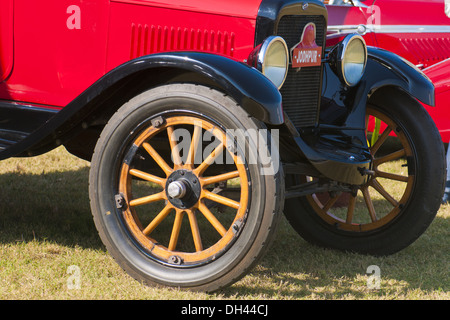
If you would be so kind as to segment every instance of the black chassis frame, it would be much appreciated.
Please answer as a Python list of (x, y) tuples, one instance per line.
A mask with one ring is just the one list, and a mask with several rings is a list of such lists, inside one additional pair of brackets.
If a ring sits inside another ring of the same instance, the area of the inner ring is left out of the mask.
[[(100, 131), (114, 112), (124, 103), (137, 94), (158, 85), (186, 81), (213, 87), (229, 95), (251, 115), (271, 128), (280, 128), (280, 156), (283, 162), (285, 174), (302, 174), (323, 178), (316, 182), (293, 187), (287, 190), (286, 197), (295, 197), (321, 191), (352, 191), (354, 187), (365, 183), (372, 160), (368, 149), (365, 130), (365, 115), (367, 103), (383, 104), (390, 98), (386, 93), (399, 95), (403, 99), (417, 103), (421, 102), (434, 106), (434, 86), (424, 74), (399, 56), (383, 50), (369, 47), (366, 72), (359, 84), (348, 88), (337, 76), (330, 61), (323, 59), (322, 86), (319, 123), (315, 127), (295, 128), (282, 110), (282, 98), (280, 93), (264, 75), (247, 65), (216, 55), (194, 52), (164, 53), (141, 57), (126, 63), (108, 73), (60, 111), (56, 113), (40, 107), (6, 101), (0, 102), (0, 160), (11, 157), (34, 156), (47, 152), (60, 145), (65, 145), (68, 150), (78, 156), (89, 160)], [(320, 1), (263, 0), (258, 14), (255, 38), (255, 46), (271, 35), (276, 34), (277, 23), (283, 14), (328, 15), (325, 7)], [(334, 146), (329, 147), (330, 140)]]

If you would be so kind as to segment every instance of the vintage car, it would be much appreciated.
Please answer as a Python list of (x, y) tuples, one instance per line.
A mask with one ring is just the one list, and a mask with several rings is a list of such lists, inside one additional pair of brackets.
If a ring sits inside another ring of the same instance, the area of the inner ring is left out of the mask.
[(425, 1), (411, 0), (362, 0), (358, 1), (344, 0), (325, 0), (329, 14), (328, 39), (328, 44), (332, 45), (340, 41), (349, 33), (357, 33), (363, 36), (368, 46), (374, 46), (388, 50), (401, 56), (422, 70), (435, 85), (436, 104), (435, 108), (423, 105), (430, 114), (439, 130), (444, 143), (450, 142), (450, 89), (450, 36), (450, 0), (429, 0)]
[[(391, 254), (408, 246), (426, 230), (439, 208), (444, 184), (445, 166), (444, 149), (436, 127), (421, 103), (434, 106), (434, 86), (424, 74), (398, 55), (368, 46), (359, 34), (349, 34), (333, 47), (326, 48), (328, 12), (320, 0), (217, 0), (213, 1), (147, 0), (74, 0), (43, 1), (1, 0), (0, 39), (0, 159), (37, 156), (62, 145), (76, 156), (90, 161), (89, 192), (93, 217), (101, 239), (118, 264), (132, 276), (145, 283), (208, 291), (214, 291), (231, 284), (249, 272), (268, 249), (283, 212), (295, 230), (310, 243), (331, 248), (375, 255)], [(365, 128), (373, 121), (385, 129), (367, 135)]]

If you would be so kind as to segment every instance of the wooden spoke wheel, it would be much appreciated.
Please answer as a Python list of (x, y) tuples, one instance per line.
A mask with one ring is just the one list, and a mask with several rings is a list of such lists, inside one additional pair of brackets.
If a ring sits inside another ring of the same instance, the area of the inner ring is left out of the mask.
[[(124, 221), (135, 239), (140, 242), (150, 255), (166, 263), (186, 266), (209, 261), (219, 256), (232, 242), (237, 237), (239, 228), (244, 222), (248, 205), (249, 183), (243, 159), (232, 153), (226, 148), (227, 138), (225, 132), (209, 121), (192, 115), (175, 115), (164, 118), (163, 123), (158, 126), (152, 125), (136, 137), (125, 155), (120, 174), (119, 187), (119, 197), (123, 197), (126, 208), (123, 212)], [(165, 135), (171, 150), (171, 161), (166, 161), (152, 145), (161, 145), (160, 139)], [(164, 173), (161, 177), (139, 168), (146, 156)], [(182, 131), (190, 141), (183, 160), (179, 143), (174, 139), (177, 130)], [(237, 186), (223, 192), (234, 193), (234, 199), (212, 191), (220, 184), (226, 184), (230, 179)], [(203, 139), (207, 132), (218, 142), (208, 149), (202, 147)], [(227, 170), (214, 170), (215, 166), (223, 167), (224, 162)], [(196, 165), (196, 152), (202, 159)], [(165, 228), (162, 233), (155, 232), (158, 227)], [(224, 158), (231, 159), (231, 163), (226, 163)], [(217, 172), (213, 175), (207, 175), (208, 172)], [(161, 202), (161, 207), (156, 206), (156, 202)]]
[[(327, 193), (314, 194), (307, 197), (309, 203), (323, 220), (339, 229), (354, 232), (364, 232), (378, 229), (392, 221), (406, 205), (411, 196), (415, 179), (415, 167), (413, 151), (405, 132), (398, 127), (395, 123), (384, 114), (370, 107), (367, 110), (367, 122), (369, 127), (378, 127), (381, 132), (372, 134), (378, 135), (378, 139), (368, 139), (374, 142), (369, 148), (374, 159), (372, 166), (373, 174), (369, 176), (368, 182), (351, 193), (345, 192), (331, 194)], [(381, 126), (375, 126), (374, 122), (379, 122)]]
[[(140, 282), (206, 291), (213, 291), (231, 284), (248, 273), (266, 251), (275, 232), (284, 201), (284, 176), (277, 157), (266, 157), (273, 152), (278, 152), (263, 124), (253, 119), (229, 97), (207, 87), (185, 84), (171, 84), (152, 89), (137, 96), (120, 108), (103, 130), (93, 156), (90, 177), (90, 197), (94, 221), (105, 246), (122, 268)], [(249, 130), (260, 134), (244, 134)], [(267, 167), (277, 169), (267, 171)]]
[[(303, 197), (286, 200), (285, 213), (290, 223), (301, 236), (312, 243), (331, 248), (380, 255), (390, 254), (404, 248), (420, 236), (431, 222), (439, 207), (445, 169), (442, 145), (433, 122), (423, 108), (415, 103), (402, 103), (394, 99), (389, 107), (368, 105), (366, 117), (369, 148), (373, 156), (372, 173), (364, 185), (353, 187), (353, 192), (334, 192), (318, 193)], [(292, 177), (288, 179), (287, 183), (305, 182), (313, 178), (307, 177)]]

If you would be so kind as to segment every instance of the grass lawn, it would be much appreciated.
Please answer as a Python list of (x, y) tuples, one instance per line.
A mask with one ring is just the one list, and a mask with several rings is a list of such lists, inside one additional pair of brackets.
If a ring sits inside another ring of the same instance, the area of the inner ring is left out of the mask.
[[(141, 299), (242, 299), (311, 300), (334, 299), (338, 300), (357, 299), (450, 300), (449, 250), (450, 236), (450, 206), (442, 206), (430, 228), (412, 245), (399, 253), (386, 257), (374, 257), (322, 249), (311, 245), (300, 238), (283, 218), (275, 242), (266, 256), (252, 272), (234, 285), (215, 294), (195, 293), (174, 289), (146, 287), (129, 277), (114, 261), (105, 250), (97, 234), (90, 212), (88, 194), (88, 176), (89, 164), (70, 155), (61, 147), (49, 153), (35, 158), (9, 159), (1, 162), (0, 173), (0, 292), (1, 300), (68, 299), (118, 299), (122, 300)], [(375, 284), (371, 266), (375, 266), (381, 277), (378, 289), (373, 288)]]

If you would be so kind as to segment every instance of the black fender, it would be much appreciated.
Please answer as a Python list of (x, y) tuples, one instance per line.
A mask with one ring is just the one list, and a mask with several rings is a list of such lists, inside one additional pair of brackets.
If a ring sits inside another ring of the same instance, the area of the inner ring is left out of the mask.
[(365, 108), (370, 98), (379, 90), (385, 88), (396, 88), (406, 93), (411, 97), (431, 106), (435, 106), (434, 91), (434, 85), (426, 75), (408, 61), (393, 53), (385, 50), (373, 47), (368, 47), (368, 59), (365, 72), (360, 82), (355, 87), (348, 87), (340, 81), (327, 62), (324, 67), (324, 72), (320, 119), (321, 123), (353, 128), (357, 127), (362, 128), (365, 126)]
[(181, 77), (182, 81), (187, 81), (204, 85), (211, 85), (230, 96), (245, 110), (256, 119), (269, 124), (278, 125), (284, 122), (281, 94), (271, 81), (257, 70), (245, 64), (223, 56), (205, 53), (191, 52), (175, 52), (173, 53), (163, 53), (145, 56), (132, 60), (121, 65), (106, 74), (45, 123), (38, 129), (21, 141), (0, 152), (0, 159), (16, 156), (32, 156), (46, 152), (66, 142), (87, 128), (96, 125), (104, 125), (108, 118), (124, 101), (120, 101), (123, 97), (130, 98), (140, 90), (144, 90), (173, 81), (181, 74), (189, 74), (189, 77)]
[(397, 86), (405, 91), (418, 100), (430, 106), (435, 106), (434, 86), (430, 79), (419, 69), (407, 60), (391, 52), (381, 49), (372, 47), (368, 47), (368, 58), (379, 65), (371, 63), (370, 69), (366, 71), (365, 77), (372, 77), (374, 72), (377, 72), (381, 65), (382, 66), (390, 71), (391, 71), (391, 77), (385, 78), (379, 76), (371, 80), (370, 89), (372, 92), (383, 86)]
[[(319, 172), (330, 179), (350, 184), (359, 185), (366, 182), (366, 174), (372, 160), (367, 143), (365, 128), (366, 105), (370, 101), (381, 103), (390, 98), (389, 94), (396, 94), (403, 99), (407, 99), (417, 102), (417, 100), (429, 105), (434, 105), (434, 87), (431, 81), (420, 71), (404, 59), (390, 52), (378, 48), (368, 47), (368, 58), (366, 70), (360, 82), (355, 87), (349, 87), (341, 81), (327, 62), (324, 63), (324, 70), (320, 114), (318, 127), (313, 130), (300, 128), (300, 135), (295, 139), (300, 150)], [(331, 140), (333, 145), (339, 145), (341, 152), (335, 152), (333, 147), (327, 146)]]

